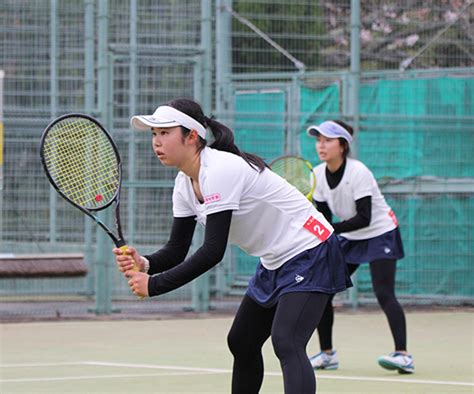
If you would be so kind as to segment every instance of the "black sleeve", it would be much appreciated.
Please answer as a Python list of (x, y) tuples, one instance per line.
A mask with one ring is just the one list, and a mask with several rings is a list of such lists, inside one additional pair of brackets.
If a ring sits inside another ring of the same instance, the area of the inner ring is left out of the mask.
[(371, 219), (371, 196), (367, 196), (360, 199), (356, 200), (356, 210), (357, 212), (355, 216), (347, 220), (338, 223), (334, 223), (333, 226), (337, 234), (352, 231), (369, 226)]
[(232, 215), (232, 211), (229, 210), (209, 215), (207, 217), (205, 230), (204, 243), (196, 252), (187, 259), (174, 267), (158, 275), (151, 276), (148, 285), (148, 291), (150, 297), (166, 293), (182, 286), (203, 274), (222, 260), (226, 249)]
[(321, 212), (325, 218), (329, 223), (332, 223), (332, 213), (326, 201), (323, 202), (314, 200), (315, 201), (317, 210)]
[(175, 266), (184, 260), (189, 250), (191, 244), (196, 223), (195, 216), (188, 217), (174, 217), (169, 240), (165, 246), (156, 252), (150, 255), (143, 256), (148, 259), (150, 263), (150, 267), (148, 273), (151, 275), (165, 271)]

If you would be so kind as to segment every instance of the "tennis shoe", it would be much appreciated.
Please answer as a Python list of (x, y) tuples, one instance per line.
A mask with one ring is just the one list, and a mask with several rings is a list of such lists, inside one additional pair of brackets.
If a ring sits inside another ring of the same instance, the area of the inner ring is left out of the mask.
[(309, 359), (313, 368), (319, 370), (334, 370), (338, 369), (339, 363), (337, 353), (335, 350), (331, 353), (327, 353), (323, 351), (313, 356)]
[(394, 352), (386, 356), (382, 356), (378, 358), (378, 362), (380, 366), (386, 369), (391, 370), (398, 370), (398, 373), (403, 374), (409, 374), (414, 373), (414, 369), (413, 356), (406, 354), (406, 355), (398, 352)]

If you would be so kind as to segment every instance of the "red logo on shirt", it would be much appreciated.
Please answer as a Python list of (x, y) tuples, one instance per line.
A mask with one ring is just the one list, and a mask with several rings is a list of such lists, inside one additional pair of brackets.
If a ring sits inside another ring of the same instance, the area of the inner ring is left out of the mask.
[(306, 222), (303, 227), (315, 235), (322, 241), (324, 241), (328, 239), (331, 233), (330, 232), (323, 224), (313, 217), (311, 215), (310, 217)]
[(221, 200), (221, 196), (219, 193), (215, 193), (207, 196), (204, 196), (204, 203), (207, 204), (213, 203)]
[(389, 213), (388, 213), (395, 225), (398, 226), (398, 221), (393, 210), (390, 210)]

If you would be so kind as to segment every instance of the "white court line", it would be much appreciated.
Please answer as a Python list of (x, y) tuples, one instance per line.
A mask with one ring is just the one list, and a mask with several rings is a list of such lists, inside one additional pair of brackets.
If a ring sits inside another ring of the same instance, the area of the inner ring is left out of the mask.
[[(0, 365), (0, 368), (21, 367), (69, 366), (80, 365), (119, 367), (129, 368), (152, 369), (171, 370), (187, 372), (202, 373), (208, 374), (221, 373), (229, 374), (233, 372), (228, 369), (200, 368), (165, 365), (141, 364), (134, 364), (96, 361), (86, 361), (84, 362), (56, 363), (34, 364), (18, 364)], [(318, 374), (318, 379), (348, 380), (357, 381), (396, 382), (394, 383), (415, 384), (448, 385), (473, 387), (474, 383), (470, 382), (445, 381), (431, 380), (426, 380), (407, 378), (382, 378), (359, 376), (329, 376)], [(42, 378), (0, 380), (0, 382), (5, 382), (61, 380), (87, 379), (131, 377), (154, 376), (159, 376), (154, 374), (130, 374), (128, 375), (103, 375), (74, 377)], [(270, 376), (281, 376), (281, 372), (266, 372), (265, 375)], [(186, 373), (178, 373), (176, 374), (186, 375)]]
[(186, 371), (201, 372), (210, 373), (232, 373), (232, 370), (226, 369), (201, 368), (191, 367), (173, 366), (169, 365), (165, 366), (161, 365), (145, 364), (132, 364), (122, 363), (106, 362), (92, 361), (88, 361), (83, 363), (86, 365), (104, 366), (127, 367), (125, 368), (155, 369), (177, 370)]
[(90, 375), (76, 376), (60, 377), (38, 378), (26, 378), (6, 379), (0, 380), (1, 383), (12, 383), (35, 382), (63, 381), (78, 380), (86, 380), (126, 378), (147, 377), (179, 376), (202, 375), (206, 375), (206, 373), (200, 372), (174, 372), (168, 373), (131, 374), (109, 375)]
[[(357, 376), (327, 376), (318, 374), (316, 378), (321, 379), (348, 380), (367, 381), (377, 381), (386, 382), (407, 383), (428, 384), (441, 385), (451, 385), (474, 386), (474, 383), (467, 382), (445, 381), (436, 381), (416, 379), (406, 378), (380, 378)], [(232, 373), (232, 370), (218, 369), (196, 368), (173, 366), (165, 366), (145, 364), (133, 364), (119, 363), (101, 362), (91, 361), (86, 363), (90, 365), (112, 366), (132, 368), (168, 369), (178, 370), (196, 371), (222, 373)], [(281, 372), (265, 372), (265, 375), (272, 376), (282, 376)]]
[(60, 366), (65, 366), (84, 365), (84, 362), (80, 361), (82, 362), (71, 362), (49, 363), (33, 363), (11, 364), (0, 364), (0, 368), (10, 368), (31, 367), (39, 367)]

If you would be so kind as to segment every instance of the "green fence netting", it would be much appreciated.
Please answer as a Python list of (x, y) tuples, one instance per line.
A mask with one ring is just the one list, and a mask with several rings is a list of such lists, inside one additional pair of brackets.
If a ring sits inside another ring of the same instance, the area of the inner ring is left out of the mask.
[[(257, 92), (241, 93), (236, 95), (235, 104), (236, 113), (235, 128), (235, 138), (237, 146), (242, 150), (251, 153), (257, 154), (269, 162), (273, 159), (283, 154), (285, 143), (285, 94), (282, 90), (272, 92)], [(253, 273), (258, 262), (257, 258), (250, 256), (234, 246), (232, 250), (232, 254), (235, 259), (236, 275), (249, 275)]]
[(269, 161), (283, 154), (285, 141), (285, 93), (281, 91), (276, 91), (265, 93), (240, 93), (236, 95), (235, 108), (236, 112), (235, 123), (235, 129), (239, 131), (235, 133), (236, 143), (241, 150), (259, 155), (267, 161)]
[[(395, 179), (402, 183), (428, 177), (453, 178), (474, 177), (474, 127), (469, 120), (474, 114), (474, 78), (440, 78), (400, 80), (366, 80), (361, 82), (360, 95), (360, 130), (357, 140), (357, 156), (373, 171), (376, 178), (385, 181)], [(387, 200), (395, 211), (400, 223), (406, 256), (398, 265), (397, 287), (398, 293), (416, 296), (474, 296), (474, 272), (472, 265), (474, 258), (474, 226), (469, 218), (474, 217), (474, 190), (469, 193), (418, 193), (386, 194)], [(274, 126), (285, 120), (285, 94), (273, 94), (270, 101), (268, 95), (257, 92), (236, 96), (237, 123), (235, 128), (237, 143), (264, 157), (275, 157), (283, 152), (284, 128)], [(300, 92), (300, 154), (315, 165), (319, 162), (315, 152), (314, 139), (306, 136), (306, 126), (342, 116), (340, 85), (335, 84), (323, 89), (313, 89), (302, 86)], [(237, 251), (237, 275), (251, 275), (255, 269), (256, 259)], [(358, 288), (361, 293), (372, 291), (368, 266), (363, 266), (358, 275)], [(270, 127), (264, 115), (270, 114), (274, 122)], [(252, 125), (248, 128), (242, 127), (243, 120)], [(255, 144), (255, 139), (260, 139), (264, 144)]]
[[(392, 195), (386, 195), (387, 201), (397, 214), (404, 243), (406, 256), (397, 265), (397, 289), (400, 294), (419, 296), (451, 296), (472, 297), (474, 293), (474, 272), (472, 264), (474, 257), (474, 247), (473, 226), (470, 218), (474, 217), (474, 195), (469, 197), (452, 195), (427, 194), (420, 198), (414, 198), (410, 196)], [(370, 292), (372, 288), (368, 266), (364, 264), (358, 272), (358, 288), (361, 293)]]
[[(360, 131), (357, 143), (358, 157), (371, 168), (377, 178), (385, 177), (402, 178), (415, 176), (464, 177), (474, 177), (474, 126), (471, 119), (474, 114), (474, 78), (460, 78), (447, 77), (431, 79), (411, 80), (380, 80), (363, 84), (360, 90)], [(306, 136), (305, 129), (309, 123), (319, 123), (328, 119), (327, 113), (337, 114), (341, 98), (338, 86), (334, 85), (321, 90), (314, 90), (303, 87), (301, 93), (302, 128), (300, 141), (302, 155), (316, 165), (318, 161), (314, 148), (314, 140)]]

